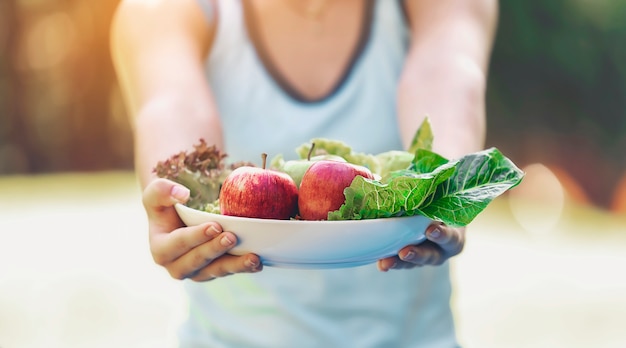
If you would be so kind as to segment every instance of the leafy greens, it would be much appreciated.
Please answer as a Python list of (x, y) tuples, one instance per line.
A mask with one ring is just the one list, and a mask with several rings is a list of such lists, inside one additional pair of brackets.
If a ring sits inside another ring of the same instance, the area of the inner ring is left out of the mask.
[[(377, 154), (356, 153), (346, 144), (340, 141), (317, 137), (295, 149), (301, 159), (307, 158), (313, 142), (315, 144), (313, 156), (325, 154), (341, 156), (348, 162), (364, 166), (370, 169), (376, 176), (374, 180), (357, 176), (344, 191), (345, 202), (339, 209), (328, 213), (328, 220), (356, 220), (403, 216), (422, 215), (451, 226), (465, 226), (484, 210), (491, 201), (520, 183), (524, 176), (523, 172), (497, 149), (493, 148), (469, 154), (455, 160), (450, 160), (432, 151), (433, 134), (428, 118), (425, 118), (414, 137), (408, 151), (393, 150)], [(157, 176), (170, 179), (191, 188), (191, 198), (186, 204), (192, 208), (219, 213), (219, 193), (223, 179), (237, 167), (254, 164), (242, 161), (226, 166), (225, 161), (226, 155), (214, 146), (210, 146), (201, 138), (192, 151), (183, 151), (157, 164), (154, 170)], [(279, 154), (272, 162), (278, 171), (285, 160)]]
[[(395, 161), (377, 162), (375, 168), (381, 176), (381, 180), (371, 180), (359, 176), (354, 179), (351, 185), (344, 190), (346, 201), (338, 211), (329, 212), (328, 220), (346, 220), (379, 218), (420, 214), (452, 226), (465, 226), (484, 210), (491, 201), (520, 183), (525, 174), (496, 148), (491, 148), (464, 156), (458, 159), (451, 161), (432, 151), (433, 136), (427, 117), (418, 130), (410, 148), (413, 152), (411, 161), (407, 164), (400, 161), (405, 167), (399, 170)], [(344, 154), (344, 158), (353, 163), (368, 166), (372, 169), (372, 162), (385, 156), (379, 155), (369, 156), (361, 154), (350, 156)], [(326, 148), (323, 139), (316, 139), (316, 147)], [(395, 157), (402, 159), (408, 157), (400, 151), (395, 151)]]
[(190, 189), (190, 197), (186, 205), (192, 208), (214, 212), (219, 212), (219, 205), (218, 200), (219, 194), (223, 180), (236, 168), (242, 166), (255, 166), (250, 162), (241, 161), (226, 165), (225, 160), (227, 155), (219, 150), (215, 145), (209, 146), (204, 139), (200, 139), (198, 143), (193, 145), (193, 150), (189, 151), (181, 151), (162, 161), (158, 161), (153, 171), (157, 177), (164, 178), (174, 181), (183, 185)]

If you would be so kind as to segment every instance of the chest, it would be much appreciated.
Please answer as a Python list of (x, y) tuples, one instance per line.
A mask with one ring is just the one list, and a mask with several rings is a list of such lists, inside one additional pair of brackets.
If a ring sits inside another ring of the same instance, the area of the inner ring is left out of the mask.
[[(346, 56), (350, 50), (337, 51), (338, 41), (327, 39), (314, 39), (301, 28), (299, 35), (289, 36), (274, 27), (271, 51), (280, 52), (282, 72), (272, 71), (274, 60), (268, 65), (262, 49), (254, 44), (255, 27), (244, 20), (245, 8), (237, 8), (233, 0), (225, 0), (221, 4), (233, 6), (225, 9), (213, 48), (207, 64), (207, 75), (222, 122), (226, 147), (233, 158), (258, 159), (259, 148), (271, 154), (282, 153), (287, 157), (294, 157), (293, 149), (314, 137), (325, 137), (344, 141), (360, 151), (370, 153), (401, 148), (397, 126), (395, 108), (395, 91), (406, 53), (406, 39), (402, 19), (394, 1), (378, 1), (363, 46), (339, 77), (323, 72), (342, 66), (338, 62), (341, 56)], [(342, 40), (358, 38), (359, 27), (356, 21), (351, 36), (347, 30)], [(310, 85), (298, 84), (291, 81), (308, 81)], [(317, 86), (319, 94), (310, 93), (316, 88), (306, 86)], [(315, 41), (316, 45), (308, 45), (307, 41)]]
[(263, 64), (277, 82), (297, 99), (304, 101), (313, 101), (320, 100), (329, 95), (340, 86), (352, 69), (369, 38), (372, 24), (373, 1), (347, 0), (341, 1), (324, 2), (326, 10), (314, 16), (309, 15), (299, 2), (288, 2), (289, 6), (271, 6), (271, 1), (243, 2), (244, 17), (247, 30), (255, 49)]

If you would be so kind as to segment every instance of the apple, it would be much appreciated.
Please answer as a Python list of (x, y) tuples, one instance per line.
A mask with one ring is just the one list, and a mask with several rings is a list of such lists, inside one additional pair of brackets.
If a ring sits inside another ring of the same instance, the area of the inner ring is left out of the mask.
[(303, 175), (309, 168), (313, 163), (322, 160), (330, 160), (342, 162), (347, 162), (343, 157), (335, 155), (318, 155), (312, 157), (308, 159), (294, 160), (290, 160), (285, 162), (282, 170), (293, 178), (299, 188), (301, 183)]
[(324, 160), (333, 160), (343, 162), (347, 162), (343, 157), (329, 154), (319, 155), (311, 157), (316, 143), (312, 143), (312, 145), (309, 151), (306, 159), (292, 160), (286, 161), (283, 165), (281, 170), (291, 176), (294, 180), (297, 186), (299, 187), (304, 174), (312, 164), (317, 161)]
[(298, 189), (294, 181), (288, 174), (278, 171), (265, 168), (266, 164), (267, 154), (262, 153), (263, 160), (262, 167), (242, 166), (232, 171), (225, 179), (220, 190), (219, 203), (221, 213), (225, 215), (254, 218), (287, 220), (297, 215)]
[(303, 176), (299, 190), (298, 199), (298, 205), (300, 217), (304, 220), (327, 220), (328, 213), (339, 209), (345, 201), (344, 189), (350, 185), (355, 177), (359, 175), (369, 179), (374, 179), (374, 176), (368, 168), (350, 163), (330, 160), (321, 160), (311, 164), (309, 168)]

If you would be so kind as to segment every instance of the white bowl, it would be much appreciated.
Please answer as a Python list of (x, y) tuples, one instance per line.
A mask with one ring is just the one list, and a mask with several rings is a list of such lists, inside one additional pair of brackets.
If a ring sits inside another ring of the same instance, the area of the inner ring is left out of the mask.
[(229, 253), (236, 255), (255, 253), (260, 257), (263, 264), (267, 266), (314, 269), (353, 267), (375, 262), (379, 259), (395, 255), (405, 246), (422, 242), (425, 238), (425, 230), (432, 220), (423, 216), (401, 217), (345, 221), (325, 221), (279, 220), (235, 217), (210, 213), (190, 208), (178, 203), (175, 207), (182, 221), (189, 227), (211, 221), (221, 224), (223, 230), (233, 232), (238, 238), (238, 243)]

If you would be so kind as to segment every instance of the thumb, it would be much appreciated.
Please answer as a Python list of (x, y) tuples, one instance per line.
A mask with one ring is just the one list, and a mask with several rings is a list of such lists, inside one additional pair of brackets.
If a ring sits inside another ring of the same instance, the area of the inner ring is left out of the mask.
[(189, 198), (190, 194), (190, 190), (182, 185), (170, 180), (162, 178), (157, 178), (149, 183), (144, 190), (142, 196), (142, 202), (149, 217), (152, 217), (156, 214), (160, 213), (178, 203), (185, 203)]

